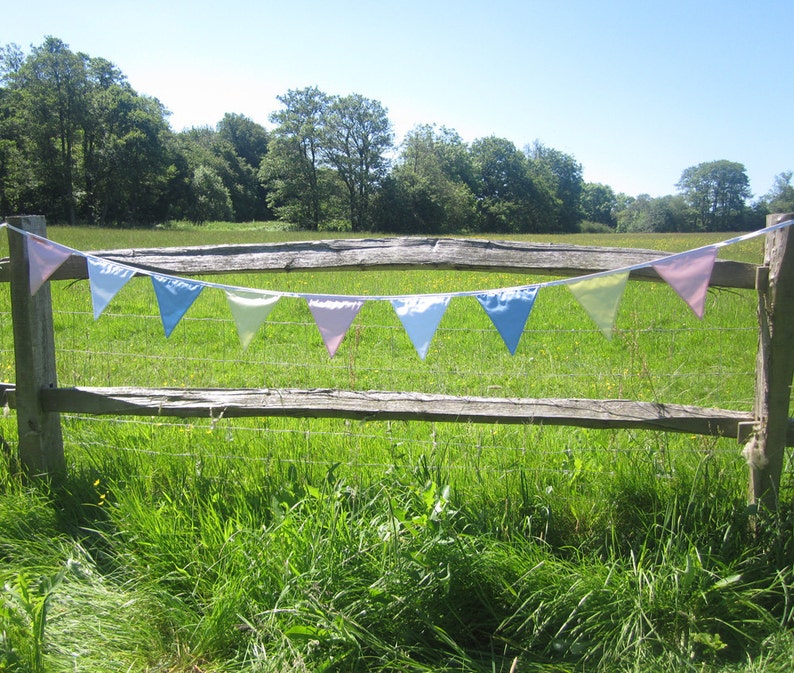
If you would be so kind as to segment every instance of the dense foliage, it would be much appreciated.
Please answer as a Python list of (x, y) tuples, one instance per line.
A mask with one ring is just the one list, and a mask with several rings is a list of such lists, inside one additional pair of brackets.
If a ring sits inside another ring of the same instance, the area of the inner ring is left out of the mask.
[(741, 230), (762, 226), (765, 213), (792, 210), (791, 171), (781, 173), (769, 193), (750, 205), (749, 181), (743, 164), (724, 160), (707, 162), (685, 169), (678, 184), (679, 194), (657, 198), (616, 194), (610, 186), (584, 182), (582, 166), (571, 156), (537, 141), (521, 150), (507, 139), (492, 136), (465, 143), (453, 129), (417, 125), (396, 148), (388, 112), (381, 103), (358, 94), (332, 96), (312, 87), (290, 91), (277, 98), (284, 108), (271, 113), (272, 131), (239, 114), (228, 114), (215, 126), (173, 132), (168, 123), (168, 111), (158, 99), (136, 93), (120, 70), (107, 60), (73, 52), (62, 40), (50, 36), (26, 56), (15, 44), (0, 48), (0, 214), (31, 212), (45, 214), (50, 222), (149, 226), (171, 220), (241, 222), (276, 218), (304, 229), (375, 230), (397, 233), (510, 233), (573, 232), (581, 229), (660, 232)]

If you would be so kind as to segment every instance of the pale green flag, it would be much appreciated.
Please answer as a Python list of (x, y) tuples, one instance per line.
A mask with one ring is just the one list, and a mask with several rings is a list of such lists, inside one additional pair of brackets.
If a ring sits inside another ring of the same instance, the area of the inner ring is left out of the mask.
[(225, 293), (234, 319), (241, 344), (244, 350), (248, 347), (255, 333), (264, 322), (279, 299), (279, 296), (265, 295), (260, 293), (237, 290), (227, 290)]
[(570, 290), (585, 310), (595, 322), (606, 338), (611, 339), (619, 304), (630, 272), (620, 272), (607, 275), (584, 279), (568, 284)]

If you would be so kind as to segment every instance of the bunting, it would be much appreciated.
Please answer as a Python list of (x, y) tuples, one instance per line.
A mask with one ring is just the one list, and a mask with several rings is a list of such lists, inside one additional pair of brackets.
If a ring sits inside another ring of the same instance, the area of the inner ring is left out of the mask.
[(328, 298), (320, 296), (307, 296), (306, 300), (330, 357), (333, 358), (347, 331), (364, 303), (364, 300), (343, 300)]
[(30, 292), (33, 296), (61, 265), (72, 255), (83, 256), (87, 264), (94, 319), (98, 319), (110, 302), (134, 275), (149, 275), (154, 289), (165, 334), (168, 338), (205, 287), (220, 289), (225, 292), (242, 348), (246, 349), (280, 298), (286, 296), (306, 299), (329, 356), (333, 357), (362, 306), (366, 301), (390, 301), (420, 358), (424, 360), (440, 323), (452, 298), (474, 296), (485, 311), (511, 354), (515, 353), (541, 287), (566, 285), (606, 338), (611, 339), (619, 306), (631, 271), (651, 267), (683, 299), (698, 318), (702, 319), (705, 311), (705, 299), (719, 248), (793, 225), (794, 219), (775, 225), (708, 246), (667, 256), (651, 262), (586, 276), (519, 287), (432, 295), (354, 297), (292, 293), (264, 292), (199, 281), (192, 281), (116, 263), (86, 254), (2, 223), (0, 227), (7, 227), (25, 236), (29, 267)]
[(415, 297), (392, 299), (391, 303), (416, 350), (421, 360), (425, 360), (431, 341), (450, 302), (450, 296), (432, 296), (426, 297), (419, 296)]
[(243, 350), (247, 349), (255, 334), (267, 318), (279, 299), (278, 295), (269, 295), (241, 290), (225, 290), (227, 301), (235, 323), (239, 339)]
[(188, 282), (180, 279), (153, 274), (151, 279), (158, 302), (161, 319), (166, 337), (170, 336), (173, 330), (204, 288), (201, 284)]
[(611, 340), (617, 312), (620, 301), (623, 295), (629, 272), (623, 272), (597, 276), (576, 281), (568, 284), (570, 290), (607, 339)]
[(71, 255), (70, 249), (48, 240), (35, 236), (29, 235), (26, 239), (29, 264), (29, 280), (31, 297), (33, 296), (49, 278)]
[(538, 293), (538, 287), (530, 287), (479, 294), (475, 296), (489, 317), (501, 336), (510, 353), (514, 355)]
[(86, 257), (92, 301), (94, 319), (97, 320), (112, 299), (120, 290), (135, 274), (133, 269), (121, 266), (93, 257)]
[(698, 318), (702, 320), (705, 309), (705, 300), (713, 268), (718, 252), (716, 247), (709, 247), (669, 257), (652, 264), (652, 268), (664, 279), (689, 306)]

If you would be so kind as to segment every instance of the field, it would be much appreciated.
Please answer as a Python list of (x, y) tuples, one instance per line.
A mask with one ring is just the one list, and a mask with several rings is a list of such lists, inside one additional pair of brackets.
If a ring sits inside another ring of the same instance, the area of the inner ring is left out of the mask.
[[(794, 668), (792, 595), (794, 551), (789, 510), (775, 520), (753, 520), (746, 506), (748, 471), (735, 438), (534, 426), (270, 419), (87, 418), (72, 415), (62, 418), (70, 474), (63, 486), (25, 485), (15, 473), (12, 452), (0, 452), (0, 671), (290, 672), (295, 671), (637, 671), (788, 671)], [(702, 321), (664, 284), (630, 282), (621, 304), (613, 340), (604, 338), (565, 287), (549, 288), (541, 293), (513, 357), (474, 298), (452, 300), (424, 362), (420, 360), (389, 304), (367, 302), (332, 360), (303, 300), (282, 298), (248, 349), (242, 350), (222, 292), (205, 290), (167, 340), (150, 283), (138, 277), (122, 290), (95, 323), (87, 282), (53, 282), (59, 384), (203, 387), (331, 387), (492, 396), (623, 398), (750, 410), (756, 345), (754, 292), (710, 291)], [(528, 283), (524, 275), (427, 272), (299, 273), (211, 278), (225, 284), (285, 291), (383, 295), (499, 288)], [(80, 250), (283, 240), (310, 235), (214, 225), (200, 230), (115, 231), (50, 227), (50, 238)], [(680, 251), (721, 240), (728, 236), (580, 236), (535, 239)], [(0, 296), (0, 377), (15, 380), (8, 292)], [(761, 238), (720, 250), (720, 257), (758, 262), (762, 253)], [(13, 448), (17, 421), (11, 411), (0, 422), (0, 430)], [(789, 457), (782, 501), (793, 501)]]

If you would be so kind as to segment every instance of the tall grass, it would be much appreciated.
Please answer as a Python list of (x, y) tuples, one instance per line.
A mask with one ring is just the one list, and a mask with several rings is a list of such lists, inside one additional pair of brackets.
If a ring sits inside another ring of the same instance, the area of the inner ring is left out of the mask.
[[(63, 420), (70, 477), (59, 489), (23, 484), (8, 453), (0, 456), (0, 671), (788, 671), (794, 665), (791, 591), (794, 556), (789, 511), (752, 529), (745, 505), (747, 474), (735, 440), (643, 432), (519, 426), (278, 419), (93, 419), (67, 415)], [(150, 287), (138, 279), (122, 291), (99, 321), (93, 323), (86, 284), (53, 284), (60, 382), (65, 385), (304, 386), (397, 389), (484, 395), (623, 397), (749, 409), (752, 402), (755, 337), (753, 293), (711, 293), (702, 324), (664, 285), (631, 284), (622, 304), (615, 339), (607, 343), (564, 291), (541, 295), (515, 357), (510, 357), (488, 320), (472, 302), (452, 302), (425, 363), (420, 361), (388, 305), (366, 304), (335, 358), (330, 361), (304, 304), (282, 300), (250, 349), (242, 353), (221, 296), (205, 291), (169, 340), (164, 339)], [(228, 278), (229, 283), (290, 290), (381, 294), (500, 287), (517, 283), (510, 275), (402, 273), (398, 274), (316, 274)], [(83, 250), (116, 247), (104, 231), (52, 229), (51, 237)], [(187, 244), (211, 238), (211, 232), (135, 232), (139, 246)], [(620, 243), (674, 250), (702, 245), (691, 240), (634, 238)], [(0, 337), (0, 367), (13, 379), (10, 329)], [(14, 413), (0, 420), (0, 431), (14, 444)], [(227, 238), (272, 236), (256, 232), (220, 232)], [(791, 500), (791, 477), (784, 481), (784, 501)], [(758, 245), (739, 254), (757, 259)], [(615, 236), (586, 241), (614, 245)]]

